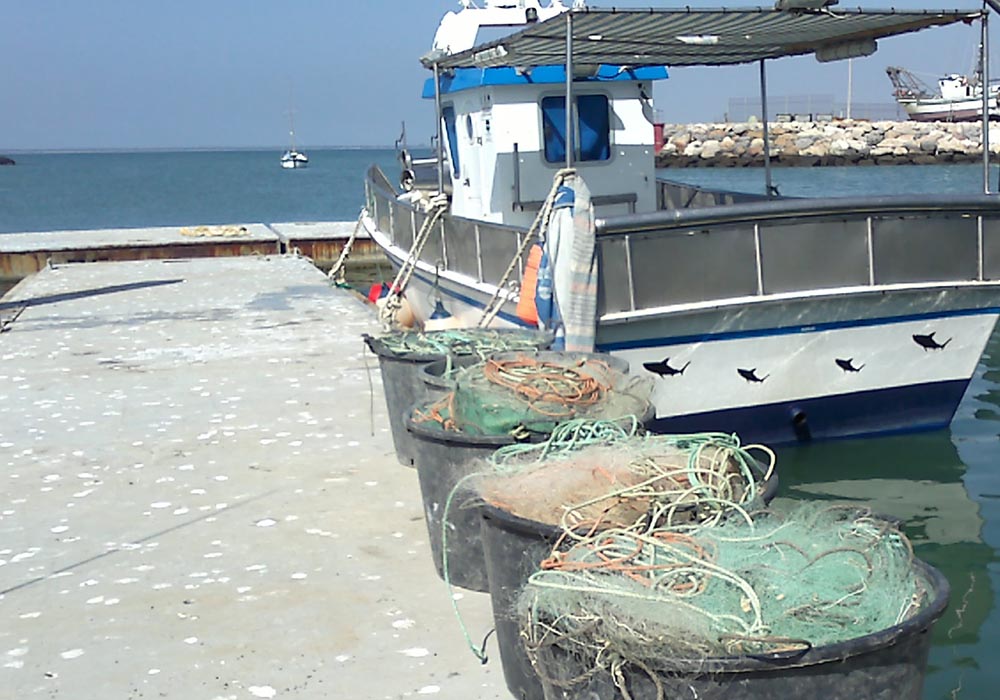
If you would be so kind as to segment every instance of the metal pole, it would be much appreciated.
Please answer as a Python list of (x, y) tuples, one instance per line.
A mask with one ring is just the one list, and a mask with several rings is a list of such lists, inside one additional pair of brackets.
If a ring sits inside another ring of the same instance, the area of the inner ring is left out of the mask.
[(435, 100), (437, 131), (437, 148), (438, 184), (438, 192), (443, 194), (444, 190), (443, 144), (442, 111), (442, 107), (440, 85), (440, 74), (439, 65), (436, 61), (433, 66), (435, 89)]
[(982, 35), (979, 58), (981, 67), (980, 84), (982, 92), (982, 138), (983, 160), (983, 181), (985, 194), (990, 194), (989, 167), (990, 163), (989, 130), (989, 55), (988, 12), (984, 1), (982, 20)]
[(765, 170), (765, 193), (770, 199), (773, 191), (770, 163), (770, 155), (767, 98), (765, 60), (761, 58), (760, 65), (760, 80), (763, 130)]
[(848, 58), (848, 80), (847, 93), (846, 116), (847, 120), (852, 118), (852, 103), (853, 81), (853, 58)]
[(573, 151), (574, 147), (572, 87), (573, 77), (573, 62), (572, 9), (566, 13), (566, 90), (565, 101), (566, 115), (565, 124), (566, 168), (573, 168)]

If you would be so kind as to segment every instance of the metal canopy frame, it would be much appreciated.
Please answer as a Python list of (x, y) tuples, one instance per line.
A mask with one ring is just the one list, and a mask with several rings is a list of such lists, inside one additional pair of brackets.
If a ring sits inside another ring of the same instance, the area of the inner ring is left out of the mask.
[[(572, 24), (575, 63), (582, 65), (612, 64), (630, 67), (651, 66), (713, 66), (752, 63), (766, 59), (809, 54), (821, 48), (888, 37), (961, 22), (970, 23), (981, 18), (982, 10), (868, 10), (860, 9), (796, 11), (767, 8), (700, 9), (688, 8), (618, 9), (574, 8)], [(565, 65), (566, 20), (561, 14), (503, 38), (451, 55), (438, 57), (440, 68), (515, 66)], [(429, 68), (433, 61), (424, 59)]]
[[(989, 8), (1000, 13), (999, 0), (983, 0), (983, 10), (940, 9), (890, 10), (843, 9), (781, 10), (770, 8), (665, 8), (631, 9), (575, 8), (500, 39), (451, 55), (435, 51), (420, 60), (434, 71), (439, 133), (441, 128), (440, 71), (458, 68), (514, 67), (525, 70), (544, 65), (564, 65), (566, 70), (566, 168), (573, 166), (573, 83), (579, 71), (584, 76), (600, 65), (619, 65), (625, 70), (648, 66), (723, 66), (759, 62), (765, 146), (765, 194), (772, 198), (777, 189), (772, 185), (767, 116), (766, 60), (825, 52), (828, 60), (866, 55), (874, 49), (874, 40), (960, 23), (981, 22), (981, 62), (987, 72), (989, 63), (988, 32)], [(984, 89), (982, 122), (984, 190), (989, 195), (989, 134), (988, 89)], [(443, 180), (441, 141), (439, 137), (439, 180)], [(988, 72), (984, 73), (984, 85), (988, 86)]]

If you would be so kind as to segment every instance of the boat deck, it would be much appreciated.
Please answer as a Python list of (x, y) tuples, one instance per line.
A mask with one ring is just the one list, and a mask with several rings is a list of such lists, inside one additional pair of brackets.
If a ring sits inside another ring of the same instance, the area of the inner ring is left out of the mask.
[[(351, 293), (334, 289), (306, 259), (289, 256), (55, 265), (23, 281), (1, 301), (0, 355), (0, 685), (12, 698), (132, 698), (406, 697), (507, 698), (497, 657), (483, 667), (467, 649), (431, 560), (416, 472), (399, 466), (392, 451), (376, 358), (366, 355), (360, 334), (377, 330), (374, 314)], [(471, 632), (480, 638), (492, 625), (488, 597), (463, 591), (460, 602)]]

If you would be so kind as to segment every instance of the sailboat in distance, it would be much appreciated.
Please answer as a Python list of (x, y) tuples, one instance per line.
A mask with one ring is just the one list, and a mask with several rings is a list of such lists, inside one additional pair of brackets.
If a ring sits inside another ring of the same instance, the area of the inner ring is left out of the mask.
[(290, 127), (289, 131), (290, 141), (290, 145), (288, 149), (280, 158), (281, 167), (287, 169), (307, 168), (309, 160), (306, 154), (298, 151), (295, 144), (294, 125), (294, 110), (289, 110)]

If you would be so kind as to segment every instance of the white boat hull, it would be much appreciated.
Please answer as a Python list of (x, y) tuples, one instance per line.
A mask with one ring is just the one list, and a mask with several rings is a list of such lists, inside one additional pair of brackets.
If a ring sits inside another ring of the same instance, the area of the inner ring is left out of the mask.
[[(950, 100), (942, 99), (911, 101), (899, 101), (911, 121), (944, 121), (948, 122), (963, 121), (976, 121), (982, 119), (982, 98), (977, 98), (959, 100)], [(997, 119), (1000, 115), (996, 99), (991, 97), (989, 107), (990, 119)]]
[[(601, 319), (598, 328), (598, 349), (627, 359), (634, 374), (654, 377), (655, 429), (661, 432), (737, 431), (744, 440), (779, 442), (912, 431), (943, 427), (950, 422), (1000, 315), (990, 301), (998, 296), (996, 285), (969, 284), (889, 293), (857, 290), (756, 301), (725, 307), (688, 308), (628, 319)], [(450, 271), (435, 273), (432, 267), (420, 261), (405, 295), (417, 319), (427, 319), (438, 297), (463, 326), (476, 326), (495, 288)], [(369, 220), (365, 221), (371, 235), (398, 268), (406, 254)], [(516, 298), (509, 296), (494, 326), (525, 326), (514, 314)], [(774, 323), (773, 319), (798, 319), (803, 323)]]

